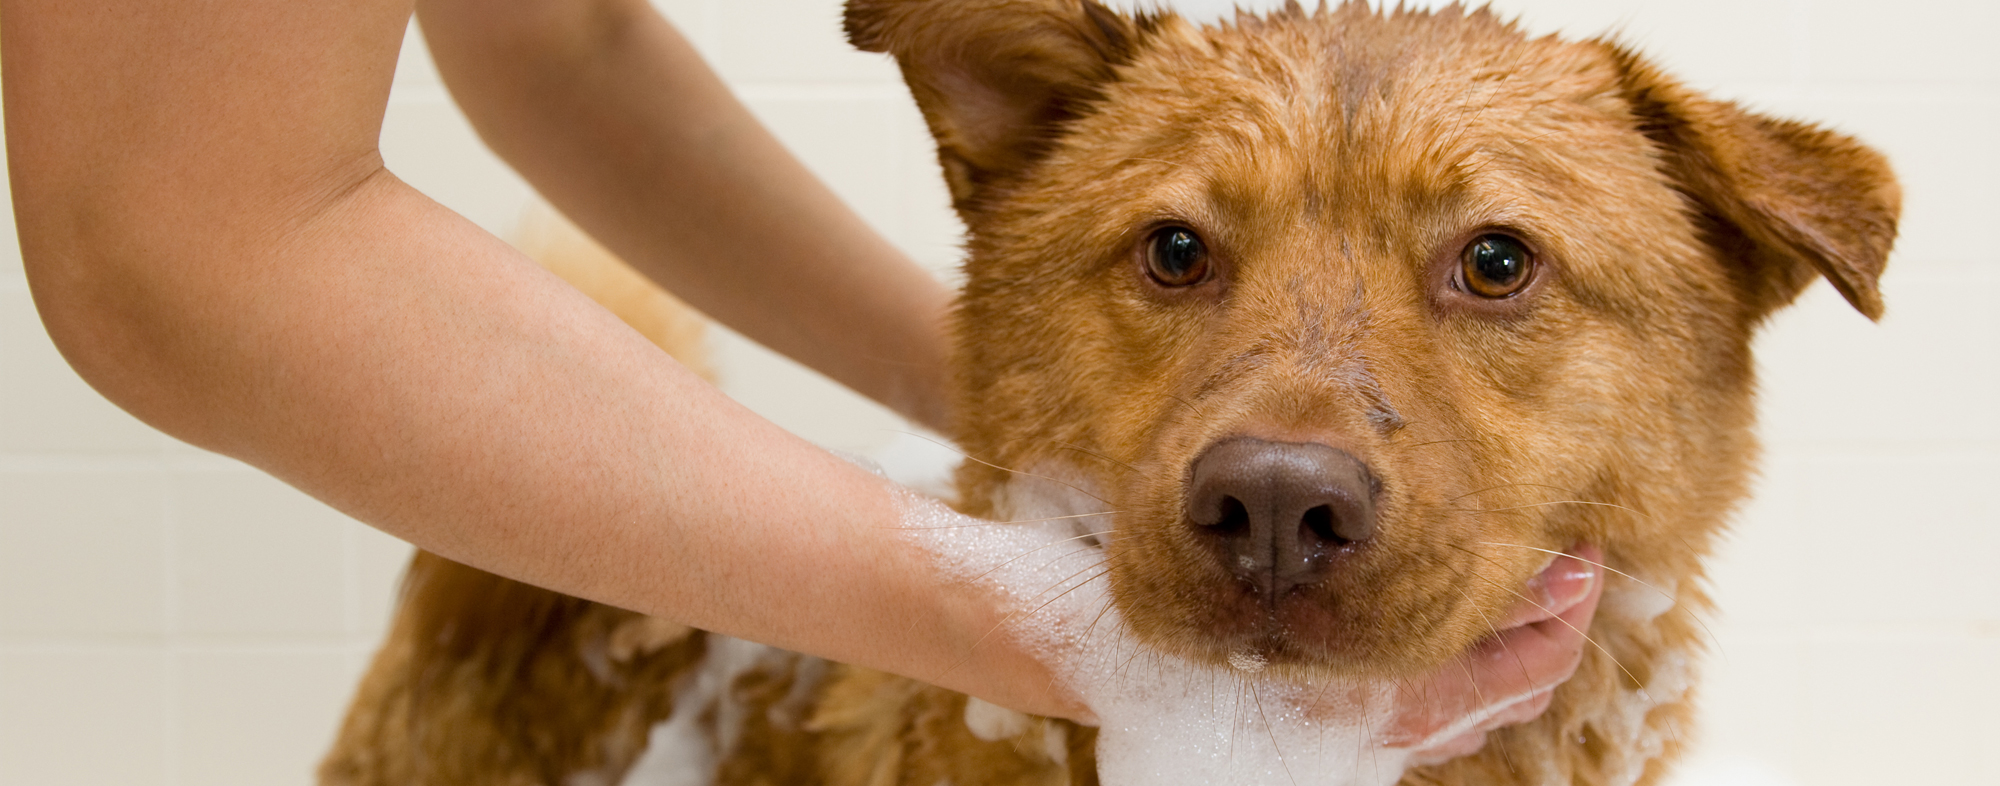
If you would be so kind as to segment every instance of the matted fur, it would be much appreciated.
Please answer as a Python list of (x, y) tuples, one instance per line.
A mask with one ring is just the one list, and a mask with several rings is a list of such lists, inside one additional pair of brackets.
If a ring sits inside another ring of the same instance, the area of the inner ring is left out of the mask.
[[(956, 314), (954, 438), (973, 457), (957, 475), (963, 510), (999, 516), (1013, 468), (1054, 466), (1090, 482), (1119, 513), (1107, 545), (1112, 596), (1139, 639), (1162, 651), (1217, 664), (1246, 641), (1284, 669), (1388, 679), (1433, 669), (1478, 641), (1552, 551), (1591, 542), (1624, 577), (1612, 576), (1582, 664), (1540, 719), (1494, 734), (1480, 753), (1406, 774), (1405, 784), (1630, 784), (1656, 781), (1691, 735), (1693, 663), (1701, 646), (1702, 563), (1745, 490), (1754, 455), (1752, 333), (1818, 275), (1871, 318), (1883, 308), (1875, 286), (1894, 236), (1900, 194), (1883, 158), (1846, 137), (1701, 98), (1611, 42), (1530, 38), (1484, 11), (1376, 12), (1359, 3), (1198, 27), (1171, 15), (1124, 16), (1081, 0), (853, 0), (846, 25), (856, 46), (895, 55), (934, 134), (956, 207), (969, 228), (967, 283)], [(614, 780), (631, 762), (635, 718), (664, 718), (701, 653), (692, 632), (605, 676), (589, 665), (621, 624), (546, 598), (504, 607), (432, 591), (422, 571), (325, 774), (350, 783), (560, 783), (580, 772)], [(965, 697), (892, 676), (839, 666), (818, 681), (752, 668), (729, 686), (750, 715), (772, 720), (733, 737), (716, 782), (853, 786), (1095, 783), (1090, 730), (1036, 718), (995, 742), (967, 730)], [(1289, 626), (1248, 640), (1230, 624), (1231, 582), (1192, 542), (1183, 515), (1190, 464), (1205, 447), (1237, 435), (1334, 444), (1364, 461), (1381, 484), (1378, 534), (1323, 581)], [(1512, 299), (1482, 300), (1453, 283), (1459, 248), (1492, 230), (1522, 238), (1541, 260), (1533, 284)], [(1190, 227), (1206, 240), (1217, 273), (1197, 287), (1162, 288), (1143, 273), (1145, 240), (1166, 225)], [(811, 687), (809, 715), (785, 702)]]

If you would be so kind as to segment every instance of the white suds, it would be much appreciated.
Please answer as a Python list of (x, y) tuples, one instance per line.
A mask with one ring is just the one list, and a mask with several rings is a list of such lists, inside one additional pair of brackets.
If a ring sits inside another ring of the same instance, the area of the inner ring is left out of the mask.
[(1642, 777), (1649, 762), (1663, 755), (1668, 741), (1676, 737), (1686, 739), (1692, 730), (1670, 726), (1664, 733), (1651, 727), (1648, 721), (1653, 710), (1662, 705), (1682, 700), (1691, 686), (1695, 675), (1695, 667), (1691, 658), (1684, 657), (1657, 660), (1647, 682), (1640, 690), (1620, 693), (1613, 706), (1619, 711), (1598, 716), (1596, 726), (1599, 733), (1614, 744), (1607, 746), (1611, 752), (1604, 764), (1608, 783), (1625, 784), (1636, 783)]
[(1261, 654), (1247, 649), (1230, 653), (1228, 663), (1234, 668), (1239, 671), (1251, 674), (1262, 672), (1267, 667), (1267, 661)]
[(1677, 590), (1675, 583), (1669, 580), (1653, 580), (1649, 585), (1627, 576), (1613, 573), (1607, 576), (1600, 604), (1602, 611), (1636, 623), (1648, 623), (1674, 608), (1676, 603), (1673, 593)]
[(963, 718), (969, 730), (975, 737), (988, 742), (995, 742), (1019, 736), (1029, 728), (1031, 720), (1025, 713), (1001, 707), (975, 697), (968, 697)]
[(1106, 509), (1073, 474), (1056, 471), (1011, 483), (1000, 496), (1001, 518), (1016, 523), (980, 523), (917, 494), (904, 495), (903, 521), (952, 576), (989, 585), (1014, 598), (1020, 611), (1005, 629), (1021, 645), (1037, 651), (1096, 714), (1101, 724), (1097, 753), (1100, 780), (1108, 786), (1387, 786), (1401, 778), (1410, 753), (1382, 746), (1374, 730), (1386, 727), (1393, 697), (1387, 687), (1354, 682), (1296, 682), (1276, 675), (1252, 652), (1231, 659), (1234, 669), (1195, 664), (1146, 648), (1133, 637), (1109, 598), (1103, 551), (1097, 536), (1109, 528), (1110, 515), (1090, 515)]
[[(716, 768), (733, 750), (748, 711), (731, 693), (731, 688), (741, 676), (757, 669), (794, 674), (797, 680), (813, 679), (820, 673), (814, 658), (747, 641), (709, 633), (706, 654), (699, 668), (675, 687), (673, 713), (650, 730), (645, 751), (626, 773), (620, 786), (712, 786)], [(795, 683), (793, 693), (809, 694), (812, 686)], [(713, 712), (714, 728), (704, 728), (701, 719)]]

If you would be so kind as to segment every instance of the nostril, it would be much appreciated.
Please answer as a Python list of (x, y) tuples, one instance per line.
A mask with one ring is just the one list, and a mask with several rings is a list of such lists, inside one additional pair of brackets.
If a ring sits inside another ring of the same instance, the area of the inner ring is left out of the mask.
[(1232, 496), (1226, 496), (1219, 502), (1220, 516), (1216, 521), (1208, 525), (1217, 535), (1232, 536), (1247, 532), (1250, 526), (1250, 517), (1247, 509), (1240, 500)]
[(1336, 527), (1335, 514), (1330, 505), (1320, 505), (1307, 510), (1302, 517), (1302, 530), (1312, 538), (1338, 546), (1352, 542), (1339, 533)]
[(1364, 463), (1346, 451), (1317, 443), (1277, 443), (1251, 437), (1234, 437), (1213, 444), (1194, 460), (1188, 480), (1185, 521), (1230, 572), (1260, 588), (1267, 597), (1277, 598), (1294, 587), (1318, 581), (1347, 547), (1370, 540), (1376, 529), (1375, 499), (1381, 486)]

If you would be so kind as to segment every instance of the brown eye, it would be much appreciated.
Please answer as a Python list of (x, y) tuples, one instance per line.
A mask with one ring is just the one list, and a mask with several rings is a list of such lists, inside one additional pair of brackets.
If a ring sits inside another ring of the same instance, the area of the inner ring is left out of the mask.
[(1145, 259), (1148, 274), (1161, 285), (1171, 287), (1184, 287), (1199, 283), (1209, 277), (1209, 252), (1200, 238), (1190, 229), (1178, 226), (1169, 226), (1157, 230), (1148, 241)]
[(1533, 256), (1522, 242), (1504, 234), (1486, 234), (1477, 238), (1465, 248), (1461, 255), (1461, 280), (1468, 291), (1482, 297), (1498, 299), (1508, 297), (1520, 291), (1531, 278), (1534, 264)]

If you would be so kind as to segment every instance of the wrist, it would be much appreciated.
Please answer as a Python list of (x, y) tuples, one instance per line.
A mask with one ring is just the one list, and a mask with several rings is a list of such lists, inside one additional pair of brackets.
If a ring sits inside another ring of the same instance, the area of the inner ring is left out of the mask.
[(1046, 646), (1039, 646), (1021, 631), (1024, 619), (1036, 610), (1001, 583), (985, 580), (990, 570), (956, 565), (947, 548), (932, 537), (977, 539), (994, 528), (1008, 525), (958, 514), (933, 499), (898, 488), (899, 521), (895, 524), (911, 581), (909, 589), (925, 621), (905, 626), (914, 653), (923, 652), (900, 673), (1007, 708), (1032, 714), (1092, 723), (1094, 716), (1061, 678)]

